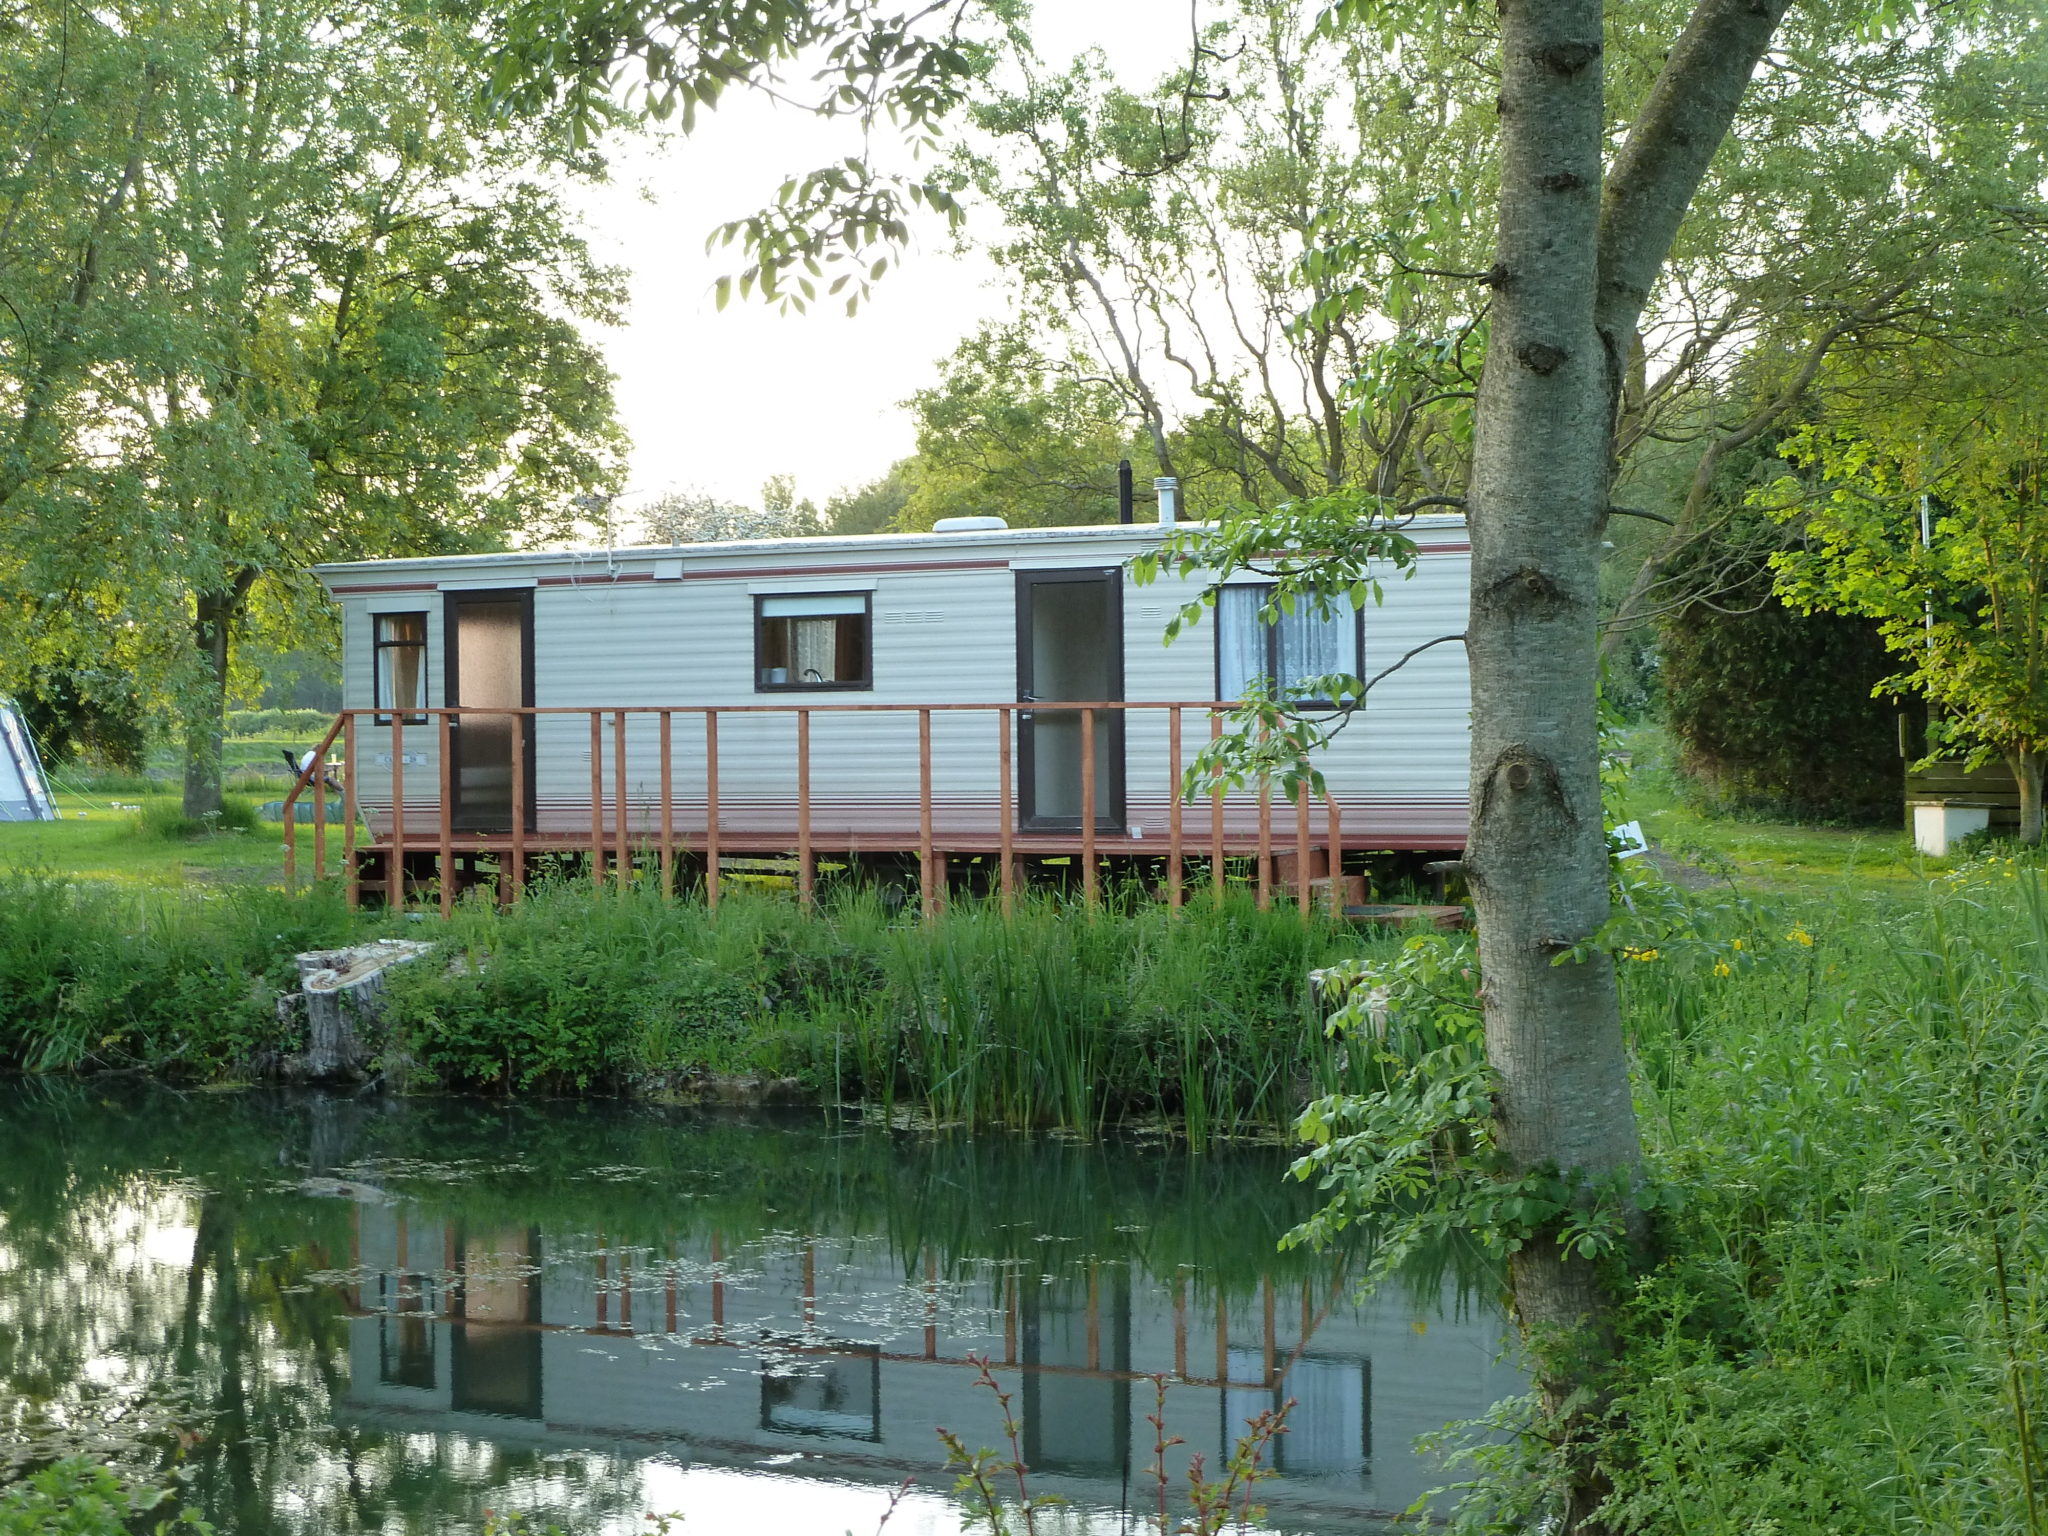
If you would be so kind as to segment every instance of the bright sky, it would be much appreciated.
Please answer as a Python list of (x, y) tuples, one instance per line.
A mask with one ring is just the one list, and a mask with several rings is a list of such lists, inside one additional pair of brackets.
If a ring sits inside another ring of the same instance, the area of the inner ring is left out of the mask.
[[(914, 447), (912, 426), (900, 403), (935, 377), (935, 364), (976, 324), (1004, 307), (987, 263), (955, 255), (943, 225), (935, 221), (854, 318), (831, 305), (783, 317), (756, 301), (716, 308), (711, 291), (716, 277), (741, 265), (735, 248), (706, 254), (704, 240), (718, 224), (765, 204), (786, 175), (811, 169), (848, 150), (833, 126), (737, 92), (691, 136), (620, 157), (613, 185), (578, 195), (597, 256), (630, 270), (632, 299), (626, 326), (599, 335), (618, 381), (618, 404), (633, 443), (625, 516), (648, 494), (681, 485), (752, 503), (767, 476), (787, 472), (820, 505), (836, 490), (872, 479)], [(1148, 85), (1185, 54), (1189, 21), (1188, 0), (1037, 0), (1034, 35), (1043, 58), (1062, 63), (1084, 48), (1103, 47), (1117, 73), (1136, 86)]]

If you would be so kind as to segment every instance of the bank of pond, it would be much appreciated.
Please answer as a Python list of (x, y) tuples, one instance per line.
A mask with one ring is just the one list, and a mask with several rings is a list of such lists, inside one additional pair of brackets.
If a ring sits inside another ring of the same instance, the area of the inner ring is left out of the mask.
[(283, 1071), (304, 1024), (277, 1001), (299, 986), (293, 954), (382, 936), (439, 941), (432, 957), (392, 970), (372, 1048), (386, 1086), (423, 1090), (669, 1096), (756, 1089), (779, 1098), (921, 1111), (939, 1120), (1094, 1129), (1132, 1117), (1169, 1116), (1190, 1136), (1285, 1125), (1308, 1097), (1361, 1085), (1370, 1063), (1323, 1031), (1310, 972), (1375, 940), (1289, 905), (1262, 911), (1249, 896), (1174, 912), (1147, 900), (1102, 913), (1053, 897), (1029, 898), (1007, 919), (991, 903), (959, 902), (927, 922), (860, 889), (837, 893), (807, 913), (784, 893), (729, 894), (716, 912), (643, 889), (593, 894), (585, 884), (540, 886), (509, 911), (468, 903), (451, 919), (351, 914), (331, 890), (298, 895), (234, 886), (168, 898), (117, 893), (50, 877), (0, 876), (0, 1068), (36, 1073), (134, 1070), (172, 1081), (259, 1080)]

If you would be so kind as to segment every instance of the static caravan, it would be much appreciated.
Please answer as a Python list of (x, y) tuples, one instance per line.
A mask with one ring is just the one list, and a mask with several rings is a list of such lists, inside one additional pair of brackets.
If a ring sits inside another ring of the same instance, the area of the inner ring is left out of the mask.
[(339, 836), (353, 884), (441, 874), (443, 900), (466, 878), (518, 882), (539, 856), (582, 863), (599, 879), (637, 867), (693, 868), (739, 855), (796, 854), (806, 891), (816, 856), (918, 860), (928, 896), (965, 862), (1009, 884), (1015, 869), (1055, 861), (1091, 884), (1104, 858), (1166, 861), (1177, 894), (1183, 868), (1256, 857), (1260, 881), (1308, 879), (1369, 850), (1459, 850), (1465, 838), (1469, 687), (1461, 646), (1436, 646), (1389, 677), (1325, 753), (1328, 800), (1279, 803), (1252, 790), (1181, 802), (1178, 776), (1249, 679), (1377, 672), (1423, 642), (1463, 629), (1469, 554), (1461, 519), (1420, 519), (1408, 530), (1422, 552), (1410, 575), (1387, 580), (1384, 604), (1325, 620), (1303, 613), (1266, 625), (1259, 579), (1235, 580), (1202, 623), (1165, 644), (1165, 623), (1199, 584), (1171, 576), (1140, 586), (1128, 566), (1163, 536), (1157, 525), (971, 530), (374, 561), (317, 568), (343, 613), (345, 708), (328, 745), (349, 804), (341, 828), (313, 827), (321, 863)]

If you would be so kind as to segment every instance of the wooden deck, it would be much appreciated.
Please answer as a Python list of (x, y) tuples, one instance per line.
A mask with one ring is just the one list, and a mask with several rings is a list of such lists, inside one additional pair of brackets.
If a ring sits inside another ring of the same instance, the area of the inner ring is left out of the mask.
[[(1262, 906), (1285, 889), (1305, 911), (1333, 894), (1323, 876), (1345, 869), (1344, 807), (1337, 799), (1279, 801), (1264, 789), (1227, 796), (1220, 790), (1191, 801), (1163, 793), (1144, 803), (1164, 821), (1164, 836), (1105, 822), (1096, 770), (1096, 733), (1111, 714), (1164, 716), (1165, 761), (1152, 766), (1160, 784), (1179, 784), (1195, 742), (1220, 736), (1227, 705), (1214, 702), (901, 704), (799, 704), (599, 708), (432, 708), (406, 719), (357, 707), (341, 712), (283, 803), (286, 877), (295, 886), (301, 873), (298, 799), (312, 793), (311, 874), (325, 879), (334, 842), (351, 905), (374, 893), (394, 907), (425, 896), (447, 914), (463, 888), (490, 884), (503, 902), (516, 900), (537, 866), (581, 865), (598, 889), (653, 877), (670, 893), (685, 875), (717, 906), (736, 858), (787, 857), (799, 900), (814, 901), (820, 859), (914, 859), (924, 911), (940, 908), (956, 861), (975, 862), (985, 885), (1010, 910), (1028, 861), (1075, 860), (1083, 899), (1097, 902), (1104, 860), (1141, 861), (1171, 906), (1179, 906), (1200, 888), (1220, 901), (1230, 861), (1249, 861)], [(878, 713), (915, 717), (915, 787), (880, 809), (849, 814), (814, 794), (813, 718)], [(1079, 717), (1079, 813), (1071, 827), (1046, 832), (1019, 825), (1013, 741), (1020, 712)], [(758, 714), (791, 718), (795, 794), (764, 812), (757, 797), (740, 812), (721, 776), (720, 723)], [(530, 808), (492, 831), (457, 829), (454, 735), (466, 715), (509, 725), (509, 805)], [(949, 800), (934, 793), (933, 719), (963, 712), (991, 717), (993, 796)], [(587, 805), (570, 812), (557, 797), (537, 815), (531, 781), (535, 741), (545, 724), (560, 741), (564, 717), (587, 718), (590, 761)], [(425, 804), (408, 798), (405, 773), (409, 750), (423, 760), (422, 743), (433, 747), (435, 795)], [(365, 751), (390, 770), (374, 804), (358, 801)], [(685, 734), (702, 772), (679, 786), (676, 766)], [(327, 821), (329, 795), (312, 789), (323, 774), (342, 796), (340, 823)], [(629, 721), (638, 721), (639, 777), (629, 777)]]

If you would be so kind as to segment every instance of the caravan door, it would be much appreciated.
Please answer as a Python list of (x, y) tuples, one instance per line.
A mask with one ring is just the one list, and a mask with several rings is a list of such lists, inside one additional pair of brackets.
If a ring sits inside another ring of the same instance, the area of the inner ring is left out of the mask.
[[(512, 827), (512, 774), (513, 714), (469, 712), (533, 706), (533, 591), (521, 589), (447, 592), (444, 625), (448, 706), (464, 710), (451, 725), (451, 824), (454, 830), (481, 832), (509, 831)], [(525, 815), (527, 827), (533, 826), (535, 729), (529, 716), (525, 733)]]
[[(1018, 696), (1021, 703), (1077, 704), (1120, 702), (1124, 699), (1121, 570), (1091, 568), (1017, 572)], [(1078, 709), (1028, 708), (1018, 712), (1019, 826), (1027, 832), (1079, 831), (1082, 823), (1084, 715)], [(1099, 709), (1094, 716), (1095, 829), (1105, 832), (1121, 832), (1125, 817), (1124, 711)]]

